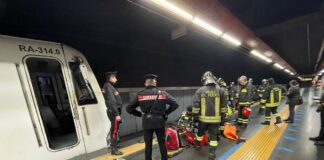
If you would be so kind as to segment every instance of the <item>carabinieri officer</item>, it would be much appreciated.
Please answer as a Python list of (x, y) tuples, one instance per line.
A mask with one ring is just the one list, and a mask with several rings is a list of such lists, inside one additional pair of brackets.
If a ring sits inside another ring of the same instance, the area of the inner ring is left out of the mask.
[(113, 72), (106, 72), (106, 81), (107, 81), (103, 87), (103, 89), (107, 110), (107, 114), (110, 121), (111, 121), (110, 136), (111, 143), (110, 144), (111, 150), (111, 154), (114, 155), (122, 155), (123, 153), (118, 150), (117, 147), (117, 140), (118, 134), (119, 124), (121, 120), (121, 112), (122, 106), (123, 106), (121, 97), (118, 91), (114, 86), (116, 84), (117, 80), (117, 72), (115, 71)]
[[(169, 94), (168, 93), (157, 88), (157, 79), (156, 81), (157, 76), (153, 74), (148, 74), (144, 76), (145, 80), (145, 90), (138, 92), (135, 98), (131, 100), (130, 104), (127, 107), (127, 112), (136, 116), (141, 117), (142, 115), (142, 123), (144, 132), (145, 150), (145, 160), (152, 160), (152, 144), (153, 134), (155, 131), (160, 149), (161, 157), (162, 160), (167, 160), (167, 150), (165, 144), (165, 126), (168, 115), (179, 107), (174, 97)], [(140, 106), (141, 112), (135, 109)], [(166, 105), (170, 105), (168, 109)]]

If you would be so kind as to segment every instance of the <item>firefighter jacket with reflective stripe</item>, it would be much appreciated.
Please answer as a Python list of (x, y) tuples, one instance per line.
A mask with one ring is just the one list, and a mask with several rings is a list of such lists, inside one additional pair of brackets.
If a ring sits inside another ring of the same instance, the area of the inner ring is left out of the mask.
[(278, 107), (280, 105), (283, 94), (286, 92), (286, 89), (280, 85), (276, 84), (274, 84), (267, 87), (266, 88), (263, 94), (263, 96), (261, 100), (261, 104), (265, 104), (266, 107)]
[(178, 120), (178, 125), (182, 127), (189, 127), (187, 126), (191, 124), (194, 123), (194, 118), (191, 113), (190, 113), (186, 111), (182, 113)]
[(236, 93), (236, 99), (238, 99), (239, 105), (250, 105), (252, 100), (253, 90), (251, 85), (249, 84), (248, 84), (244, 86), (238, 86)]
[(262, 85), (261, 84), (257, 90), (258, 94), (261, 96), (262, 96), (265, 90), (265, 86)]
[(222, 89), (217, 85), (209, 85), (201, 87), (197, 90), (194, 97), (192, 113), (200, 116), (199, 117), (200, 122), (207, 123), (220, 123), (221, 121), (221, 113), (226, 113), (227, 111), (227, 103), (224, 89)]

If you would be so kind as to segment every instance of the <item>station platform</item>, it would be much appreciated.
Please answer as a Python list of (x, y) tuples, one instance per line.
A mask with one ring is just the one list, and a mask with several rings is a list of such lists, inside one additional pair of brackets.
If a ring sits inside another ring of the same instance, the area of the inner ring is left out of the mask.
[[(314, 142), (308, 140), (309, 137), (318, 136), (320, 125), (320, 115), (315, 111), (317, 106), (314, 104), (314, 100), (312, 99), (313, 93), (312, 89), (307, 88), (302, 90), (302, 94), (304, 99), (304, 103), (296, 108), (295, 122), (292, 124), (283, 123), (278, 125), (273, 125), (274, 117), (272, 120), (272, 124), (269, 126), (263, 126), (260, 124), (264, 119), (263, 115), (258, 115), (259, 106), (253, 107), (253, 110), (250, 122), (247, 128), (245, 129), (240, 128), (240, 136), (247, 138), (246, 142), (237, 143), (222, 137), (219, 142), (219, 146), (216, 153), (217, 155), (217, 160), (249, 160), (253, 159), (260, 160), (266, 159), (281, 160), (300, 160), (319, 160), (324, 159), (324, 147), (314, 145)], [(121, 143), (124, 147), (120, 150), (126, 153), (122, 156), (112, 156), (109, 154), (101, 155), (93, 159), (95, 160), (111, 160), (121, 158), (119, 159), (134, 160), (144, 160), (144, 143), (138, 143), (141, 137), (137, 137)], [(181, 153), (170, 159), (171, 160), (200, 160), (207, 159), (208, 155), (208, 147), (206, 146), (200, 151), (196, 151), (193, 147), (185, 148)], [(280, 115), (283, 119), (287, 118), (289, 113), (285, 98), (278, 110)], [(153, 160), (160, 160), (160, 153), (157, 145), (154, 145), (153, 154)]]

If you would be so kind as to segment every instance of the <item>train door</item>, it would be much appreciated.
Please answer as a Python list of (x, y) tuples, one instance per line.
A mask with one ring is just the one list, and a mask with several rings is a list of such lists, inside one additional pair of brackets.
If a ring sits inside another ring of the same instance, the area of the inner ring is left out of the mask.
[(80, 122), (83, 133), (84, 142), (86, 147), (87, 153), (95, 153), (88, 155), (90, 159), (92, 155), (106, 153), (107, 151), (107, 142), (106, 138), (110, 127), (110, 122), (107, 117), (106, 111), (106, 107), (102, 92), (96, 79), (90, 67), (84, 57), (80, 56), (80, 54), (76, 54), (75, 51), (65, 47), (65, 51), (70, 54), (66, 54), (66, 59), (70, 71), (70, 75), (73, 82), (71, 88), (74, 88), (75, 95), (74, 100), (75, 99), (80, 117)]
[(69, 156), (78, 156), (86, 153), (77, 110), (75, 105), (71, 99), (75, 95), (72, 95), (68, 84), (73, 82), (66, 75), (66, 68), (60, 59), (39, 57), (26, 57), (24, 61), (27, 72), (28, 79), (32, 89), (33, 95), (33, 99), (37, 113), (38, 121), (40, 122), (42, 131), (48, 151), (55, 154), (60, 158), (59, 154), (66, 154)]

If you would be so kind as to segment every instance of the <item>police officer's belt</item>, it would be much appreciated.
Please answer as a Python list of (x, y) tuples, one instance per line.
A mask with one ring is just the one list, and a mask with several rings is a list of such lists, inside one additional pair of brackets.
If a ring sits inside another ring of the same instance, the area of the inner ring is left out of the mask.
[(144, 114), (145, 117), (151, 119), (164, 119), (164, 115), (155, 114), (151, 113), (148, 113)]

